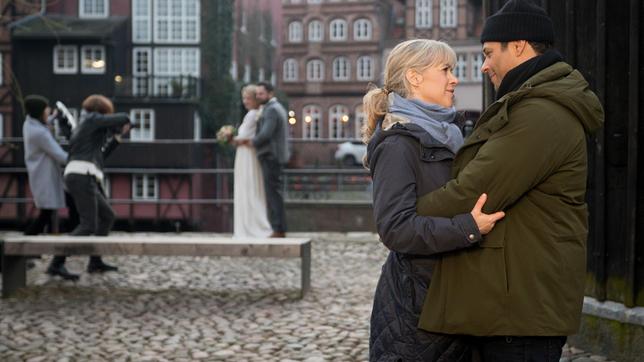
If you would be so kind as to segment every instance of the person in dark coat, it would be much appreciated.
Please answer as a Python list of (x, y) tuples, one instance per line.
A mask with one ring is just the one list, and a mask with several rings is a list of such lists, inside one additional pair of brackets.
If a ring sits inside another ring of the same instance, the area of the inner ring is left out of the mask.
[[(124, 113), (114, 113), (113, 103), (107, 98), (101, 95), (92, 95), (83, 100), (82, 107), (84, 113), (79, 124), (73, 131), (70, 141), (69, 160), (64, 172), (64, 179), (65, 185), (72, 197), (79, 215), (80, 222), (70, 234), (79, 236), (88, 235), (107, 236), (114, 222), (114, 213), (102, 189), (104, 159), (118, 145), (121, 134), (127, 133), (130, 129), (131, 125), (128, 115)], [(101, 257), (95, 255), (91, 256), (86, 271), (90, 273), (117, 271), (117, 267), (104, 263)], [(54, 272), (65, 263), (65, 256), (55, 256), (48, 270)]]
[(365, 162), (371, 173), (374, 188), (373, 199), (375, 221), (381, 240), (390, 251), (376, 289), (371, 319), (370, 361), (471, 361), (472, 351), (467, 340), (458, 336), (435, 334), (418, 329), (419, 316), (438, 254), (471, 247), (483, 239), (481, 235), (488, 233), (503, 216), (503, 211), (488, 215), (480, 212), (487, 196), (483, 194), (470, 212), (449, 218), (419, 216), (416, 212), (416, 201), (418, 196), (440, 187), (449, 180), (451, 164), (455, 154), (463, 143), (462, 131), (455, 123), (456, 112), (453, 106), (454, 89), (458, 82), (452, 72), (456, 57), (454, 52), (446, 43), (425, 39), (418, 39), (399, 43), (390, 54), (385, 68), (384, 87), (370, 90), (363, 99), (367, 122), (363, 130), (364, 141), (369, 145)]

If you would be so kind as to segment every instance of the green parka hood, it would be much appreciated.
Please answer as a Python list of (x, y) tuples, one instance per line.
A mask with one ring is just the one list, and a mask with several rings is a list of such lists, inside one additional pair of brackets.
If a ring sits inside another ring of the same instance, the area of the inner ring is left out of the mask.
[(508, 100), (510, 105), (526, 98), (545, 98), (561, 105), (572, 112), (582, 124), (586, 133), (591, 134), (598, 130), (604, 123), (604, 112), (600, 102), (596, 95), (589, 89), (589, 85), (578, 70), (574, 70), (571, 66), (564, 62), (557, 62), (528, 79), (517, 91), (508, 93), (498, 101)]

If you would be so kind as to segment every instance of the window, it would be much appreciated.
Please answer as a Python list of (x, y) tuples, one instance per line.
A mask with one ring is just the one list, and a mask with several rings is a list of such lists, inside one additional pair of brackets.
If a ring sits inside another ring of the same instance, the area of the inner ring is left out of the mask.
[(78, 68), (77, 61), (78, 57), (77, 50), (77, 46), (63, 45), (59, 45), (54, 47), (53, 55), (54, 73), (57, 74), (73, 74), (77, 73)]
[(347, 138), (348, 134), (348, 123), (349, 119), (348, 108), (342, 105), (333, 105), (329, 110), (329, 138), (334, 139), (342, 139)]
[(147, 43), (151, 41), (152, 25), (151, 17), (152, 11), (151, 5), (153, 0), (133, 0), (132, 7), (132, 41), (135, 43)]
[(284, 60), (283, 69), (283, 80), (286, 82), (298, 81), (298, 65), (296, 60), (292, 58), (291, 58)]
[(323, 34), (324, 34), (322, 22), (318, 20), (314, 20), (309, 23), (308, 28), (308, 40), (311, 42), (321, 42), (323, 39)]
[(258, 71), (258, 75), (257, 79), (259, 82), (263, 82), (265, 79), (265, 72), (263, 68), (260, 68)]
[(312, 4), (319, 4), (323, 1), (321, 0), (308, 0), (307, 3)]
[(361, 105), (356, 107), (355, 112), (355, 138), (360, 139), (361, 137), (362, 131), (362, 127), (364, 126), (366, 118), (363, 109), (363, 105), (362, 107)]
[(289, 24), (288, 31), (288, 36), (289, 42), (301, 42), (303, 37), (302, 34), (302, 23), (298, 21), (294, 21)]
[(109, 13), (109, 0), (79, 0), (79, 18), (103, 18), (108, 17)]
[(200, 9), (198, 0), (159, 0), (154, 2), (155, 6), (154, 17), (154, 41), (160, 43), (187, 43), (191, 44), (198, 43), (200, 39)]
[(374, 69), (373, 58), (369, 56), (363, 56), (358, 58), (357, 63), (357, 80), (363, 81), (368, 80), (373, 80), (374, 76)]
[(244, 69), (243, 82), (246, 83), (250, 83), (251, 79), (251, 65), (249, 64), (245, 64)]
[(133, 48), (133, 94), (138, 96), (139, 95), (147, 96), (150, 92), (150, 65), (151, 61), (150, 56), (151, 52), (150, 48)]
[(132, 128), (130, 132), (130, 140), (154, 140), (155, 118), (155, 114), (153, 109), (132, 109), (130, 112), (130, 117), (134, 125), (138, 125), (138, 128)]
[(307, 81), (322, 81), (324, 78), (324, 64), (320, 59), (310, 60), (307, 64)]
[(472, 63), (472, 79), (475, 81), (482, 81), (483, 79), (483, 75), (481, 69), (483, 62), (483, 58), (484, 58), (483, 54), (478, 53), (473, 56)]
[(457, 4), (456, 0), (441, 0), (440, 5), (440, 26), (446, 28), (451, 28), (457, 26)]
[(142, 174), (134, 174), (132, 181), (132, 194), (134, 200), (154, 200), (158, 199), (158, 180), (156, 175)]
[(415, 18), (416, 28), (432, 28), (432, 0), (416, 0), (415, 7)]
[(333, 80), (338, 81), (345, 81), (349, 80), (350, 74), (350, 67), (349, 60), (345, 57), (339, 57), (334, 59), (333, 64)]
[(372, 36), (372, 25), (370, 20), (366, 19), (360, 19), (354, 22), (354, 40), (371, 40)]
[(82, 62), (81, 65), (81, 73), (86, 74), (105, 74), (106, 65), (105, 46), (82, 46), (81, 49)]
[(465, 81), (468, 79), (467, 76), (467, 61), (466, 54), (457, 54), (457, 59), (454, 71), (454, 74), (459, 81)]
[(3, 83), (3, 78), (4, 73), (3, 60), (4, 54), (2, 53), (0, 53), (0, 85), (4, 84)]
[(196, 141), (201, 140), (201, 119), (198, 111), (195, 111), (193, 117), (193, 129), (194, 129), (193, 133), (194, 135), (193, 139)]
[(321, 115), (321, 110), (319, 106), (313, 105), (308, 105), (303, 108), (303, 139), (320, 139), (321, 137), (320, 131)]
[(330, 22), (330, 41), (342, 41), (347, 39), (347, 22), (342, 19), (336, 19)]
[(0, 114), (0, 143), (2, 143), (2, 139), (4, 138), (4, 115), (2, 114)]
[[(181, 48), (161, 47), (154, 49), (154, 55), (153, 59), (154, 67), (154, 93), (157, 95), (168, 95), (173, 93), (181, 88), (182, 92), (185, 87), (196, 87), (194, 78), (199, 77), (200, 71), (199, 65), (200, 51), (198, 48)], [(185, 84), (178, 83), (181, 79)]]

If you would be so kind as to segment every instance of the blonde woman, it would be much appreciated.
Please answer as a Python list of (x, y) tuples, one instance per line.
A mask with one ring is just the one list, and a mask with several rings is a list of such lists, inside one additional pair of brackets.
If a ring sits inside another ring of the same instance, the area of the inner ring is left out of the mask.
[(242, 102), (248, 111), (239, 128), (235, 142), (238, 146), (236, 153), (234, 167), (234, 237), (267, 237), (271, 235), (272, 231), (267, 215), (266, 201), (262, 171), (255, 149), (250, 142), (242, 142), (255, 138), (257, 123), (260, 116), (259, 103), (256, 97), (256, 85), (248, 85), (242, 89)]
[(471, 357), (471, 349), (461, 337), (428, 333), (417, 328), (419, 316), (438, 254), (475, 246), (504, 214), (500, 212), (490, 215), (480, 212), (487, 196), (482, 195), (470, 213), (459, 215), (453, 218), (423, 217), (416, 214), (416, 198), (445, 184), (449, 179), (452, 160), (463, 142), (461, 130), (455, 123), (456, 112), (453, 106), (454, 91), (458, 82), (452, 72), (455, 62), (455, 53), (446, 43), (418, 38), (398, 44), (389, 55), (385, 68), (384, 87), (370, 90), (363, 99), (367, 122), (363, 130), (363, 137), (368, 146), (366, 162), (374, 182), (373, 205), (377, 228), (382, 242), (390, 251), (382, 272), (375, 294), (371, 320), (370, 361), (468, 361)]

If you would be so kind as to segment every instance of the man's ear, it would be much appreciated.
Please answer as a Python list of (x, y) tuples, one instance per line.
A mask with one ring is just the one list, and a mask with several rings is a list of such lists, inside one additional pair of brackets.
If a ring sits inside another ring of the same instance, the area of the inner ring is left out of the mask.
[(516, 40), (518, 41), (514, 41), (510, 42), (510, 46), (515, 56), (519, 57), (523, 55), (525, 52), (528, 46), (528, 41), (524, 40)]

